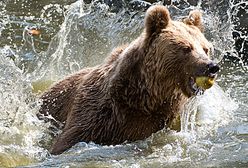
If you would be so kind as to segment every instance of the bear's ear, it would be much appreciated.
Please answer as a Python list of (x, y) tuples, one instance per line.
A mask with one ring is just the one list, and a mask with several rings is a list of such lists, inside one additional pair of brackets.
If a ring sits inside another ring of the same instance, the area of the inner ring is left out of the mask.
[(198, 27), (203, 33), (204, 29), (202, 22), (202, 12), (201, 12), (198, 10), (194, 10), (190, 12), (188, 17), (184, 19), (183, 20), (184, 23), (189, 25), (193, 25), (197, 27)]
[(148, 36), (150, 36), (154, 33), (160, 33), (162, 29), (166, 28), (168, 24), (170, 21), (170, 17), (169, 12), (165, 6), (159, 5), (155, 5), (153, 6), (152, 6), (147, 10), (145, 18), (145, 30)]

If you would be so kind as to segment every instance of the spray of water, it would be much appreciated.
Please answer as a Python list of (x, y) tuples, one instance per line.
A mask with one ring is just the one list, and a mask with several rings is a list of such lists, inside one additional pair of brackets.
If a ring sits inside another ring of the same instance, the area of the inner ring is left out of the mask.
[(12, 167), (17, 164), (24, 165), (31, 163), (35, 160), (39, 160), (45, 157), (47, 154), (46, 150), (40, 147), (39, 143), (44, 134), (46, 126), (42, 122), (37, 119), (36, 114), (38, 107), (38, 102), (36, 102), (31, 93), (31, 87), (29, 81), (27, 81), (23, 73), (13, 62), (10, 58), (6, 57), (4, 48), (0, 53), (0, 72), (1, 76), (0, 89), (1, 87), (0, 96), (0, 103), (1, 101), (0, 110), (0, 131), (1, 135), (0, 142), (1, 143), (0, 150), (0, 162), (2, 166)]

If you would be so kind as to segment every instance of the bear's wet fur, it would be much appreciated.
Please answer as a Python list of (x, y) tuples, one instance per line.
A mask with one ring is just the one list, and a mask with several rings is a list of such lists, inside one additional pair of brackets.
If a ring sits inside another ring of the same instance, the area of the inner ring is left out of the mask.
[(122, 143), (126, 141), (130, 142), (147, 138), (152, 134), (170, 125), (172, 121), (179, 113), (185, 102), (190, 97), (195, 95), (195, 91), (192, 87), (192, 80), (197, 76), (207, 75), (208, 71), (207, 66), (211, 61), (208, 55), (212, 45), (207, 41), (202, 33), (201, 14), (199, 11), (192, 11), (189, 16), (182, 21), (172, 21), (166, 7), (160, 5), (156, 5), (149, 8), (146, 13), (145, 20), (145, 27), (143, 32), (138, 38), (128, 45), (116, 48), (102, 64), (94, 67), (82, 69), (81, 71), (71, 75), (53, 86), (41, 96), (43, 103), (40, 110), (40, 115), (52, 115), (55, 119), (64, 124), (61, 132), (55, 139), (51, 149), (51, 154), (60, 154), (80, 141), (88, 142), (92, 141), (98, 144), (113, 145)]

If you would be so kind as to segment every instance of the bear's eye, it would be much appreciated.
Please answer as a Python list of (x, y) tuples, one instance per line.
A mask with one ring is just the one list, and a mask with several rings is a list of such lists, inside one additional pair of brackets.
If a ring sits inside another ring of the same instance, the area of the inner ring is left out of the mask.
[(192, 47), (188, 46), (184, 46), (186, 47), (183, 47), (183, 51), (186, 53), (188, 53), (192, 51)]
[(203, 48), (204, 51), (208, 56), (209, 50), (208, 48)]

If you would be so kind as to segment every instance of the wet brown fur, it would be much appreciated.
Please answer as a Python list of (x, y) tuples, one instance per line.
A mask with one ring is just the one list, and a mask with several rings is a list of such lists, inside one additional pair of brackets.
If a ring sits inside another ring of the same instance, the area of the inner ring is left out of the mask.
[[(178, 113), (189, 96), (192, 96), (187, 86), (188, 78), (200, 67), (205, 66), (208, 59), (196, 59), (195, 55), (199, 54), (202, 47), (208, 47), (208, 42), (201, 33), (198, 24), (194, 25), (181, 22), (171, 21), (168, 10), (163, 6), (156, 5), (147, 10), (145, 18), (145, 30), (140, 36), (129, 45), (120, 47), (113, 51), (103, 64), (88, 69), (84, 69), (77, 73), (70, 76), (56, 84), (52, 88), (42, 95), (43, 103), (41, 107), (40, 113), (44, 115), (51, 115), (57, 120), (65, 124), (61, 134), (57, 136), (51, 149), (51, 154), (59, 154), (80, 141), (90, 142), (91, 141), (101, 144), (119, 144), (125, 141), (132, 141), (145, 139), (154, 133), (168, 126)], [(197, 46), (195, 42), (196, 39), (201, 44), (201, 48), (198, 52), (193, 52)]]

